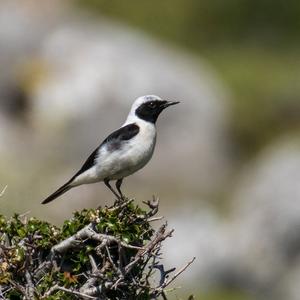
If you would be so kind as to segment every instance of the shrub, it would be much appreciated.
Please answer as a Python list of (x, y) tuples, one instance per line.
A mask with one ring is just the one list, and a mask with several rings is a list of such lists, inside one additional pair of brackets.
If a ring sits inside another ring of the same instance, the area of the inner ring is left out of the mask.
[[(109, 208), (85, 209), (80, 212), (75, 212), (71, 220), (66, 220), (61, 228), (25, 215), (15, 215), (9, 219), (0, 215), (0, 298), (9, 299), (49, 299), (53, 300), (66, 299), (156, 299), (160, 297), (166, 298), (165, 289), (192, 261), (170, 278), (168, 276), (175, 268), (166, 271), (160, 261), (161, 257), (161, 246), (163, 241), (172, 235), (173, 230), (168, 230), (165, 223), (156, 232), (151, 225), (152, 222), (161, 218), (155, 216), (158, 211), (158, 200), (147, 201), (148, 210), (144, 210), (133, 204), (133, 200), (127, 200), (122, 203), (118, 203)], [(159, 274), (158, 283), (154, 282), (155, 273)]]

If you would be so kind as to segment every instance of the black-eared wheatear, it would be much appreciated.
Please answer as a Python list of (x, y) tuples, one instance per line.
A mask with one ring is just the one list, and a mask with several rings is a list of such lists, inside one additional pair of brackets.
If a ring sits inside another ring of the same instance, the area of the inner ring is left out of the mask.
[[(160, 113), (166, 108), (172, 105), (178, 104), (180, 102), (175, 102), (163, 100), (159, 97), (154, 95), (146, 95), (136, 99), (132, 106), (125, 123), (118, 129), (109, 135), (95, 150), (89, 157), (78, 172), (67, 182), (56, 191), (44, 200), (41, 204), (45, 204), (55, 199), (72, 188), (84, 184), (88, 184), (103, 181), (118, 199), (124, 198), (120, 188), (124, 177), (129, 176), (145, 166), (151, 158), (156, 144), (156, 129), (155, 124)], [(110, 180), (116, 180), (116, 192), (110, 184)]]

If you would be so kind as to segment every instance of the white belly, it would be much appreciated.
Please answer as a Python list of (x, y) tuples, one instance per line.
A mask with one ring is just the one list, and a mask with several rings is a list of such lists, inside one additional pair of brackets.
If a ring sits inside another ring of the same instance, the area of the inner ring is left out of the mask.
[(123, 143), (119, 150), (110, 151), (106, 146), (102, 146), (99, 151), (98, 157), (96, 161), (96, 165), (76, 177), (72, 183), (73, 186), (101, 181), (107, 178), (110, 180), (115, 180), (123, 178), (132, 174), (145, 166), (152, 157), (156, 141), (156, 130), (154, 125), (147, 122), (141, 121), (139, 133), (133, 138)]
[(155, 128), (151, 123), (150, 126), (144, 126), (140, 128), (140, 132), (132, 139), (123, 143), (125, 144), (120, 149), (113, 152), (109, 152), (105, 147), (101, 150), (99, 154), (97, 166), (97, 170), (98, 178), (101, 180), (108, 178), (112, 180), (119, 179), (130, 175), (137, 171), (146, 165), (151, 158), (153, 154), (154, 149), (156, 140), (156, 135)]

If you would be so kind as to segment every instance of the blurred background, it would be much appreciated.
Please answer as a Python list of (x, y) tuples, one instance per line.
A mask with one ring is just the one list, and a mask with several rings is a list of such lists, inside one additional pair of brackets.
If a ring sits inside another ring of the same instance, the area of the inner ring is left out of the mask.
[(164, 112), (158, 122), (158, 138), (156, 151), (152, 160), (143, 170), (125, 180), (123, 191), (139, 203), (155, 194), (161, 198), (161, 212), (175, 230), (174, 236), (164, 248), (166, 265), (179, 267), (195, 255), (197, 260), (176, 283), (183, 286), (172, 294), (173, 299), (186, 299), (190, 293), (203, 300), (299, 299), (300, 291), (300, 98), (300, 2), (293, 0), (278, 1), (256, 0), (173, 0), (156, 1), (79, 0), (75, 1), (44, 0), (0, 0), (0, 190), (8, 186), (1, 200), (1, 214), (8, 215), (30, 211), (32, 215), (59, 224), (77, 209), (111, 204), (114, 198), (102, 183), (74, 189), (50, 205), (41, 206), (40, 202), (77, 171), (86, 158), (112, 130), (118, 128), (126, 118), (131, 103), (140, 95), (156, 94), (166, 99), (182, 101), (180, 105)]

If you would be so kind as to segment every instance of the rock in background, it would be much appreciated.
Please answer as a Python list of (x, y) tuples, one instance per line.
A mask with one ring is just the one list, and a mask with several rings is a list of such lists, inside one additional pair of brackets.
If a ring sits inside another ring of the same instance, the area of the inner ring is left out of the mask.
[[(158, 133), (157, 150), (150, 164), (141, 172), (125, 181), (124, 190), (129, 195), (144, 199), (155, 193), (163, 197), (164, 207), (172, 207), (176, 201), (184, 201), (189, 198), (197, 199), (203, 195), (214, 195), (222, 186), (230, 169), (224, 130), (227, 121), (226, 92), (211, 69), (205, 64), (147, 38), (140, 32), (103, 20), (97, 21), (86, 15), (79, 15), (63, 9), (58, 2), (47, 2), (47, 12), (45, 20), (40, 16), (46, 11), (37, 1), (30, 1), (34, 7), (33, 13), (25, 4), (18, 3), (17, 14), (14, 1), (4, 1), (1, 5), (1, 13), (5, 22), (5, 27), (14, 28), (14, 33), (5, 41), (5, 31), (0, 36), (6, 55), (6, 68), (15, 70), (9, 79), (13, 89), (22, 93), (27, 105), (23, 122), (15, 122), (11, 116), (6, 123), (13, 124), (7, 133), (1, 155), (2, 166), (1, 183), (8, 184), (7, 195), (11, 200), (5, 207), (6, 212), (17, 209), (21, 211), (30, 209), (33, 213), (46, 214), (51, 218), (60, 219), (76, 208), (110, 203), (114, 198), (102, 184), (79, 188), (67, 194), (54, 205), (41, 208), (40, 201), (71, 176), (81, 165), (86, 158), (112, 130), (118, 128), (125, 119), (133, 100), (143, 94), (157, 94), (166, 99), (182, 101), (180, 105), (164, 113), (158, 123)], [(14, 98), (2, 97), (3, 107)], [(13, 44), (19, 49), (17, 53), (9, 51)], [(99, 199), (108, 199), (100, 204)], [(21, 24), (14, 27), (15, 21)]]
[[(149, 199), (154, 192), (160, 196), (165, 215), (175, 229), (175, 237), (167, 248), (170, 265), (179, 265), (194, 256), (198, 258), (186, 277), (186, 287), (193, 278), (201, 289), (208, 290), (231, 288), (244, 291), (257, 299), (299, 299), (299, 270), (300, 184), (300, 148), (297, 139), (285, 137), (267, 147), (263, 152), (232, 173), (232, 169), (238, 166), (228, 150), (232, 147), (226, 128), (229, 120), (228, 107), (228, 92), (208, 65), (146, 37), (140, 32), (103, 19), (94, 20), (91, 16), (74, 13), (65, 2), (28, 0), (23, 2), (2, 0), (0, 4), (0, 62), (1, 66), (0, 79), (0, 190), (8, 184), (5, 195), (1, 199), (1, 214), (30, 211), (34, 215), (58, 222), (68, 216), (77, 208), (108, 204), (114, 200), (102, 183), (74, 189), (49, 206), (41, 206), (40, 201), (70, 177), (107, 134), (122, 124), (134, 99), (142, 94), (156, 94), (171, 100), (180, 100), (181, 104), (163, 113), (157, 124), (159, 128), (157, 150), (150, 164), (143, 171), (125, 180), (124, 192), (141, 200)], [(215, 196), (225, 191), (232, 204), (225, 214), (218, 214), (213, 207), (206, 203), (215, 202)]]
[(198, 278), (200, 290), (230, 289), (243, 291), (256, 299), (287, 299), (292, 300), (300, 298), (299, 279), (300, 265), (299, 261), (300, 239), (299, 229), (300, 225), (300, 144), (297, 138), (290, 136), (283, 137), (268, 148), (244, 168), (236, 182), (236, 186), (232, 196), (231, 209), (228, 215), (221, 217), (208, 207), (203, 207), (197, 211), (186, 205), (180, 208), (180, 214), (175, 214), (170, 220), (170, 225), (177, 229), (175, 233), (176, 238), (167, 245), (168, 253), (165, 257), (177, 260), (187, 260), (195, 255), (197, 259), (184, 284), (189, 283), (192, 278)]

